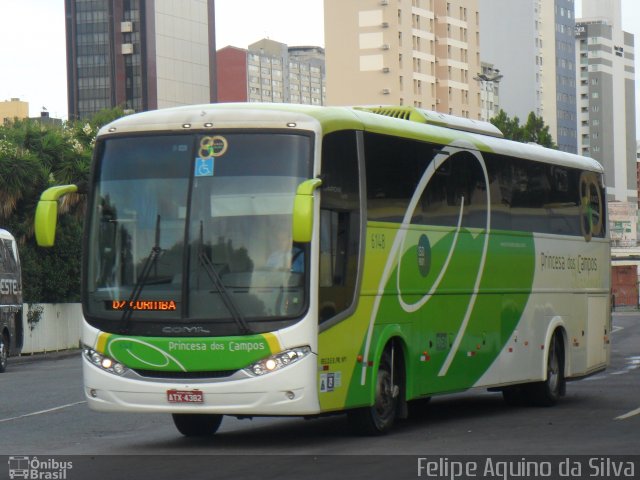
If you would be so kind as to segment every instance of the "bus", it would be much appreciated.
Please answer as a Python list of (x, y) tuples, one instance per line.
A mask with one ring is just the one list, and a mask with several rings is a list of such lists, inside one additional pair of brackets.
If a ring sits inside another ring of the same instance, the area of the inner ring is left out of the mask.
[(6, 370), (9, 356), (20, 355), (24, 338), (22, 315), (23, 309), (21, 269), (18, 249), (14, 236), (6, 230), (0, 228), (0, 374)]
[[(410, 107), (323, 107), (265, 104), (214, 104), (173, 108), (125, 116), (99, 130), (89, 184), (82, 263), (83, 361), (84, 390), (89, 406), (98, 411), (170, 413), (179, 432), (187, 436), (214, 434), (224, 416), (316, 416), (346, 412), (349, 425), (362, 434), (384, 434), (414, 406), (433, 396), (479, 388), (502, 392), (506, 402), (552, 405), (565, 393), (566, 382), (605, 370), (610, 357), (610, 260), (603, 167), (590, 158), (506, 140), (494, 125)], [(66, 184), (43, 192), (36, 217), (37, 240), (42, 246), (54, 243), (58, 198), (79, 188)], [(285, 245), (289, 252), (270, 260)]]

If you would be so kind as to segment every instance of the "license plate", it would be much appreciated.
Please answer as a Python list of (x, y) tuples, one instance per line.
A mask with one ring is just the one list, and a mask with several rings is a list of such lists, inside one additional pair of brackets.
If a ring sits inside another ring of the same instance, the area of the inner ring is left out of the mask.
[(204, 396), (202, 391), (198, 390), (185, 391), (177, 390), (167, 390), (167, 398), (168, 402), (173, 403), (204, 403)]

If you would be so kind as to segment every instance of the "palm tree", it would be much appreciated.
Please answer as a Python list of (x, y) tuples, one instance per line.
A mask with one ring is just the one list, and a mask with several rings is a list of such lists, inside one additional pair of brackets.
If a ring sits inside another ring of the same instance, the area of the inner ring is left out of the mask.
[[(86, 182), (89, 170), (91, 151), (75, 138), (75, 130), (67, 127), (53, 126), (45, 126), (36, 121), (28, 120), (17, 120), (0, 128), (0, 138), (5, 148), (0, 151), (0, 167), (3, 174), (0, 180), (0, 220), (15, 214), (30, 223), (26, 218), (33, 218), (40, 193), (49, 186), (62, 184)], [(70, 212), (81, 215), (84, 208), (84, 197), (73, 194), (60, 203), (61, 214)], [(33, 225), (24, 225), (23, 234), (29, 236), (33, 235)], [(25, 200), (21, 210), (17, 211), (21, 199)]]
[[(35, 208), (34, 198), (46, 183), (46, 174), (37, 157), (30, 152), (13, 144), (6, 140), (0, 139), (0, 188), (0, 223), (9, 225), (11, 219), (16, 220), (20, 223), (25, 220), (22, 210), (24, 206), (31, 204)], [(25, 228), (21, 230), (32, 230), (32, 225)]]
[[(100, 114), (95, 122), (73, 123), (69, 122), (62, 126), (43, 125), (34, 120), (16, 120), (0, 127), (0, 226), (10, 229), (19, 242), (23, 273), (25, 301), (49, 302), (77, 300), (79, 293), (80, 260), (77, 254), (82, 234), (82, 217), (86, 203), (86, 195), (65, 195), (59, 206), (61, 228), (59, 228), (55, 247), (51, 249), (36, 248), (34, 237), (34, 221), (36, 207), (42, 192), (51, 186), (66, 184), (82, 184), (88, 181), (91, 158), (95, 136), (99, 127), (123, 114), (122, 109), (113, 109)], [(52, 277), (51, 272), (58, 273)]]

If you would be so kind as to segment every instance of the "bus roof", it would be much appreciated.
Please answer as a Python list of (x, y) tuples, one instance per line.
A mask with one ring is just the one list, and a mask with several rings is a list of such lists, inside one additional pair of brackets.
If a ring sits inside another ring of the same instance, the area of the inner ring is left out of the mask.
[(325, 133), (346, 129), (362, 130), (445, 144), (458, 141), (484, 152), (490, 152), (603, 173), (603, 167), (594, 159), (543, 147), (537, 144), (516, 142), (502, 138), (502, 133), (490, 123), (477, 121), (406, 106), (376, 106), (330, 107), (286, 104), (244, 103), (219, 103), (177, 107), (139, 113), (123, 117), (103, 127), (98, 133), (98, 137), (138, 132), (185, 132), (191, 129), (198, 130), (236, 128), (292, 128), (321, 131)]

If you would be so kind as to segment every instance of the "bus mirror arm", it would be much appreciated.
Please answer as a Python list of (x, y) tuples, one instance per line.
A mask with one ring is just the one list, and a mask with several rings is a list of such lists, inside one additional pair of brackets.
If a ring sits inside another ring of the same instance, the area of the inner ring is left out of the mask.
[(87, 194), (88, 192), (88, 181), (84, 180), (79, 182), (76, 185), (77, 189), (75, 193), (82, 194)]
[(44, 191), (41, 196), (37, 206), (35, 218), (35, 234), (37, 244), (42, 247), (52, 247), (54, 244), (58, 210), (58, 200), (66, 194), (78, 192), (78, 185), (65, 185), (52, 187)]
[(315, 178), (306, 181), (300, 184), (297, 189), (294, 201), (292, 228), (293, 242), (308, 243), (311, 241), (313, 229), (314, 203), (314, 193), (323, 183), (321, 178)]

